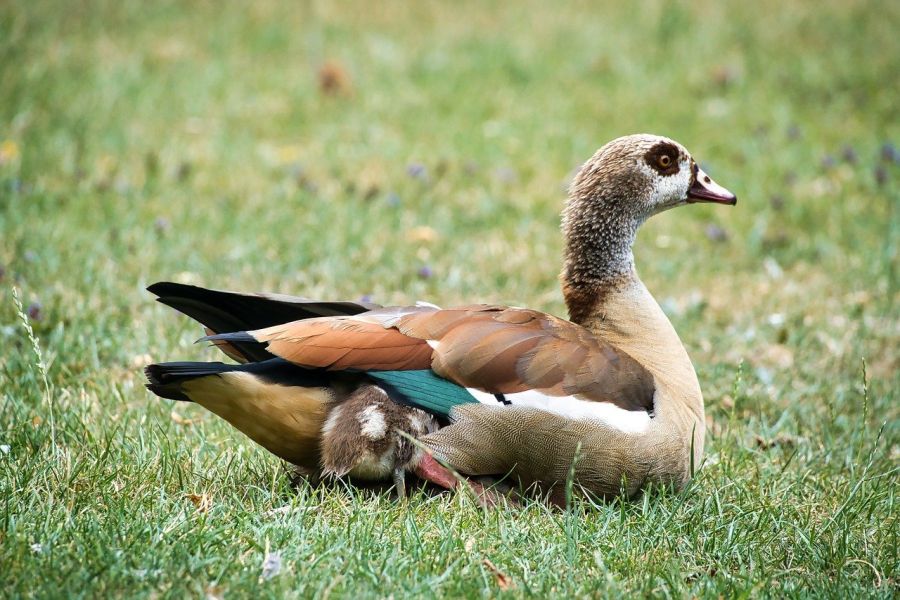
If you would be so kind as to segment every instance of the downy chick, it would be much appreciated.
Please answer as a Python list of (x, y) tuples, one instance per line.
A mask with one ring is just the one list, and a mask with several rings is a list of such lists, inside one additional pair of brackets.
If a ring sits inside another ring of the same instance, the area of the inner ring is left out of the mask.
[(372, 481), (384, 480), (391, 476), (399, 496), (405, 497), (405, 469), (417, 462), (421, 452), (404, 434), (416, 439), (439, 429), (435, 417), (421, 410), (399, 404), (391, 400), (385, 391), (374, 385), (362, 385), (330, 410), (322, 429), (321, 454), (323, 474)]

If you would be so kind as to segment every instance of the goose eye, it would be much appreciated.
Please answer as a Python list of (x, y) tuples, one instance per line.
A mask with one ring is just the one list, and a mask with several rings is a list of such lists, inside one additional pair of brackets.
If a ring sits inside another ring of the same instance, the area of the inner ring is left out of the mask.
[(679, 150), (670, 144), (664, 142), (657, 144), (648, 150), (644, 157), (647, 165), (656, 171), (659, 175), (666, 176), (673, 175), (678, 172), (679, 168), (678, 162)]

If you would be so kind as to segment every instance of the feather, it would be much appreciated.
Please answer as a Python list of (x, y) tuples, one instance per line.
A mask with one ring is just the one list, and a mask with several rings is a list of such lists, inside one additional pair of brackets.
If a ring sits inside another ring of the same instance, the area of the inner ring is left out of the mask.
[(369, 372), (367, 375), (385, 389), (393, 400), (409, 406), (420, 408), (435, 415), (449, 418), (452, 408), (461, 404), (474, 403), (478, 402), (476, 398), (464, 388), (438, 376), (428, 368), (424, 370), (404, 370)]
[(578, 325), (532, 310), (482, 305), (458, 308), (402, 307), (375, 310), (351, 316), (309, 318), (250, 332), (210, 336), (209, 340), (239, 343), (251, 340), (265, 345), (266, 351), (301, 366), (337, 370), (372, 371), (434, 370), (436, 374), (462, 387), (479, 389), (492, 394), (508, 394), (535, 390), (549, 396), (569, 396), (597, 402), (611, 402), (626, 410), (652, 410), (654, 388), (652, 376), (627, 354), (614, 348)]
[[(148, 291), (157, 295), (157, 300), (196, 320), (206, 327), (209, 333), (226, 333), (259, 329), (286, 322), (317, 317), (356, 314), (380, 307), (374, 304), (347, 302), (323, 302), (279, 294), (250, 294), (210, 289), (170, 282), (159, 282), (147, 287)], [(241, 362), (268, 360), (274, 357), (258, 343), (245, 340), (226, 344), (216, 344), (230, 357)]]
[(272, 359), (264, 362), (236, 365), (219, 363), (181, 362), (155, 364), (147, 367), (148, 388), (161, 397), (196, 402), (229, 422), (249, 437), (277, 456), (294, 464), (318, 469), (318, 440), (327, 407), (334, 397), (332, 376), (325, 372), (305, 369), (282, 359)]

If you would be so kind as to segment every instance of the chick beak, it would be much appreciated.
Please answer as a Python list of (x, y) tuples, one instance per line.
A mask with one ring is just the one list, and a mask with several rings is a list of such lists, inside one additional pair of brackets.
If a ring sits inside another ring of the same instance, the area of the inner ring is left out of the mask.
[(718, 184), (701, 169), (697, 166), (694, 166), (695, 174), (694, 180), (687, 194), (687, 203), (706, 202), (710, 202), (722, 204), (733, 205), (737, 204), (737, 198), (733, 193)]

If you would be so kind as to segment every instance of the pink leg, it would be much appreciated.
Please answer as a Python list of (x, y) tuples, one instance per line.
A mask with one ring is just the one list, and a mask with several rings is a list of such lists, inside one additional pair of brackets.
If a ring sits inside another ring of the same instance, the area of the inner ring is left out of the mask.
[(417, 476), (438, 486), (447, 489), (455, 489), (458, 484), (457, 478), (447, 469), (438, 463), (429, 452), (422, 456), (414, 471)]
[[(456, 489), (460, 482), (449, 470), (441, 465), (429, 453), (423, 455), (414, 471), (417, 476), (438, 486), (450, 490)], [(504, 496), (491, 489), (486, 488), (481, 484), (465, 478), (461, 480), (470, 487), (480, 505), (487, 508), (492, 508), (500, 504)]]

